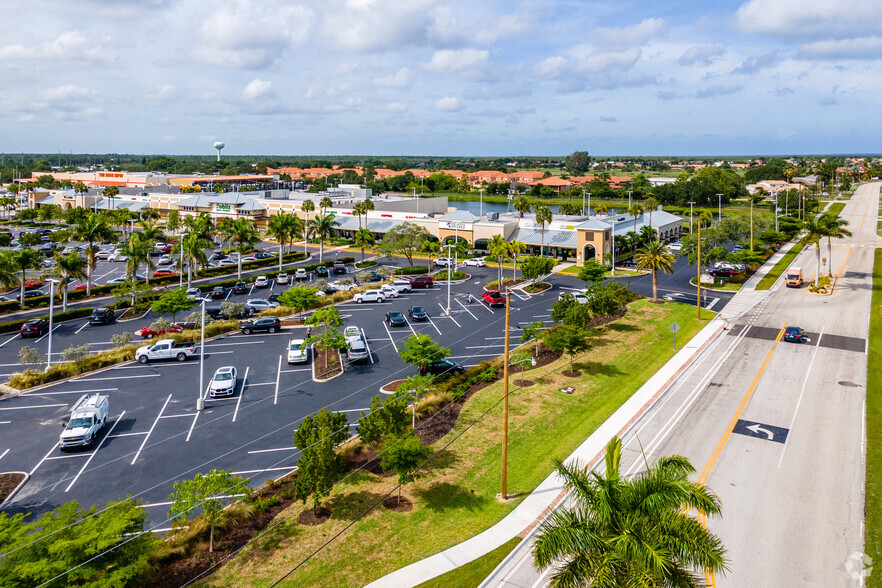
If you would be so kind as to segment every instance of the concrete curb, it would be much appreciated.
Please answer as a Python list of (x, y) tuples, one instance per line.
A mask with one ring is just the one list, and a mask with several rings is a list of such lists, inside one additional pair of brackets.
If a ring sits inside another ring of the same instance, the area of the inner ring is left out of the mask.
[(340, 373), (325, 379), (318, 379), (316, 376), (316, 362), (315, 360), (316, 356), (314, 348), (316, 344), (312, 344), (310, 348), (313, 360), (311, 364), (311, 379), (317, 383), (326, 383), (345, 374), (343, 366), (342, 356), (338, 348), (338, 358), (340, 362)]

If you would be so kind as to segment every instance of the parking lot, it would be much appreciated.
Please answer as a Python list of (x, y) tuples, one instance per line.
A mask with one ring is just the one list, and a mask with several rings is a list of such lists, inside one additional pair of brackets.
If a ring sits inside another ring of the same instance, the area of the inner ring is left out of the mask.
[[(6, 508), (11, 511), (44, 512), (76, 497), (83, 505), (102, 504), (131, 494), (148, 502), (151, 524), (158, 529), (167, 527), (167, 502), (173, 482), (218, 467), (252, 479), (253, 486), (292, 470), (299, 454), (292, 444), (292, 435), (301, 419), (323, 408), (346, 412), (352, 427), (383, 384), (415, 374), (415, 369), (403, 363), (396, 353), (408, 336), (422, 332), (453, 352), (451, 358), (467, 367), (502, 354), (504, 343), (504, 308), (491, 308), (478, 297), (483, 284), (496, 278), (495, 267), (466, 268), (472, 278), (450, 287), (450, 314), (446, 313), (448, 294), (447, 285), (415, 290), (381, 303), (344, 303), (337, 306), (346, 324), (363, 328), (371, 354), (367, 363), (345, 366), (344, 375), (326, 382), (313, 381), (311, 363), (288, 365), (285, 360), (287, 340), (306, 336), (304, 327), (284, 327), (280, 333), (230, 334), (206, 343), (204, 377), (206, 385), (216, 369), (230, 364), (238, 369), (236, 393), (228, 398), (206, 400), (204, 411), (196, 412), (197, 399), (206, 392), (199, 389), (199, 360), (119, 365), (0, 402), (0, 471), (22, 471), (31, 477)], [(91, 449), (62, 453), (56, 446), (64, 417), (73, 403), (86, 392), (110, 396), (109, 423)], [(153, 312), (139, 319), (105, 326), (88, 326), (86, 318), (59, 324), (53, 334), (53, 358), (68, 346), (88, 342), (96, 349), (109, 347), (112, 333), (136, 330), (158, 318)], [(512, 297), (512, 338), (515, 343), (522, 333), (520, 325), (535, 321), (550, 323), (551, 308), (560, 293), (585, 286), (575, 276), (552, 275), (553, 289), (537, 295), (518, 294)], [(5, 365), (1, 373), (15, 372), (17, 351), (25, 343), (46, 354), (48, 338), (22, 340), (15, 334), (0, 339), (0, 363)], [(387, 311), (400, 311), (406, 316), (411, 304), (424, 307), (430, 320), (389, 327), (383, 319)], [(679, 270), (659, 287), (686, 301), (694, 290), (676, 289)], [(646, 295), (652, 290), (649, 276), (629, 280), (632, 288)], [(259, 291), (260, 298), (283, 291), (286, 287), (273, 284)], [(229, 294), (228, 300), (245, 301), (250, 294)], [(472, 303), (465, 300), (468, 293), (479, 298)], [(715, 311), (726, 303), (717, 299)]]

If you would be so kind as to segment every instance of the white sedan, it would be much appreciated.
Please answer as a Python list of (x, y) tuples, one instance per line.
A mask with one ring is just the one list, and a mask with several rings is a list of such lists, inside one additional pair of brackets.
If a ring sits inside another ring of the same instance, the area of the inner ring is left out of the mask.
[(128, 262), (129, 257), (118, 250), (110, 254), (106, 261), (113, 262)]
[(486, 262), (484, 258), (475, 258), (469, 259), (464, 261), (463, 264), (467, 266), (480, 267), (486, 267)]
[(280, 306), (279, 302), (270, 301), (266, 299), (249, 299), (246, 303), (246, 307), (250, 307), (258, 311), (266, 310), (270, 308), (274, 308)]
[(235, 367), (229, 366), (218, 368), (209, 385), (209, 396), (213, 398), (219, 396), (232, 396), (235, 392), (237, 381), (237, 371)]
[(308, 346), (305, 345), (305, 339), (292, 339), (288, 342), (287, 361), (289, 364), (298, 363), (306, 363), (308, 360)]

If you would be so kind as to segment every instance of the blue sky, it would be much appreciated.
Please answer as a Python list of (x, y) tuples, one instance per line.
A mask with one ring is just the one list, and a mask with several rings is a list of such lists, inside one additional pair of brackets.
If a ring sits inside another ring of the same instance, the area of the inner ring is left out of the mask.
[(802, 153), (879, 153), (878, 103), (882, 85), (882, 3), (877, 0), (746, 0), (742, 2), (654, 2), (362, 0), (28, 0), (5, 0), (0, 62), (4, 90), (0, 95), (0, 150), (7, 152), (91, 152), (211, 154), (214, 140), (226, 141), (225, 154), (556, 155), (584, 149), (595, 155), (720, 155)]

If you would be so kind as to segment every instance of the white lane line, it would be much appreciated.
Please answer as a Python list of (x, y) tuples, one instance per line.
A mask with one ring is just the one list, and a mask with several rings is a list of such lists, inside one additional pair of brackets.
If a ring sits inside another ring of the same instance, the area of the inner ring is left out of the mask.
[(251, 288), (249, 291), (248, 296), (250, 297), (252, 295), (255, 285), (253, 282)]
[(720, 299), (721, 298), (713, 298), (710, 304), (706, 305), (705, 309), (709, 310), (713, 310), (712, 309)]
[(63, 455), (57, 456), (52, 456), (45, 459), (47, 460), (52, 460), (73, 459), (87, 457), (91, 454), (89, 453), (76, 453), (78, 454)]
[(153, 377), (157, 377), (162, 374), (146, 374), (144, 375), (131, 375), (111, 377), (93, 378), (82, 378), (71, 381), (76, 382), (81, 382), (102, 381), (124, 379), (146, 378)]
[(366, 347), (369, 355), (369, 359), (372, 365), (375, 363), (373, 357), (368, 341), (368, 338), (365, 333), (363, 328), (361, 328), (362, 337), (365, 342)]
[(67, 487), (64, 491), (66, 493), (68, 492), (80, 476), (86, 469), (103, 444), (109, 437), (113, 430), (122, 419), (126, 412), (124, 410), (118, 417), (105, 436), (99, 443), (97, 447), (90, 453), (89, 458)]
[(46, 405), (37, 405), (16, 407), (0, 408), (1, 411), (18, 410), (36, 408), (46, 408), (64, 406), (69, 406), (66, 404), (48, 404)]
[[(281, 370), (281, 373), (286, 373), (303, 372), (307, 372), (311, 371), (311, 368), (300, 368), (298, 369), (293, 369)], [(272, 382), (268, 383), (272, 385)]]
[(439, 301), (439, 306), (442, 310), (442, 314), (447, 318), (451, 319), (457, 326), (461, 328), (461, 326), (455, 319), (452, 315), (453, 314), (447, 314), (447, 310)]
[(224, 299), (224, 301), (227, 301), (233, 290), (232, 288), (229, 288)]
[[(190, 439), (196, 423), (201, 412), (202, 411), (196, 410), (190, 427), (188, 431), (187, 438), (186, 436), (185, 442), (188, 442)], [(208, 391), (206, 389), (206, 395)]]
[(0, 461), (10, 450), (11, 449), (6, 449), (1, 455), (0, 453)]
[(417, 333), (413, 328), (413, 327), (410, 322), (405, 319), (405, 321), (408, 327), (409, 327), (415, 337), (417, 334)]
[(130, 465), (134, 465), (141, 452), (145, 446), (148, 440), (150, 435), (158, 423), (165, 409), (172, 397), (170, 393), (150, 429), (147, 432), (147, 434), (133, 459)]
[[(132, 432), (128, 433), (122, 433), (115, 435), (111, 436), (114, 438), (119, 438), (132, 436), (145, 435), (148, 433), (146, 432)], [(108, 435), (109, 439), (110, 435)]]
[(336, 412), (341, 412), (345, 413), (350, 412), (355, 412), (370, 411), (370, 407), (366, 408), (352, 409), (338, 411)]
[(468, 346), (464, 348), (466, 349), (486, 349), (496, 347), (505, 347), (505, 346), (504, 342), (500, 344), (488, 344), (480, 346)]
[[(249, 387), (262, 386), (266, 386), (271, 385), (275, 386), (277, 382), (271, 381), (273, 382), (253, 383), (249, 383), (248, 385)], [(283, 372), (284, 374), (284, 369)]]
[[(180, 413), (182, 414), (176, 414), (164, 415), (160, 418), (166, 419), (171, 418), (188, 418), (192, 417), (195, 413)], [(223, 400), (219, 398), (217, 399), (206, 399), (207, 401), (212, 400)]]
[(19, 337), (19, 334), (17, 333), (2, 343), (0, 346), (1, 347), (5, 346), (5, 345)]
[(55, 450), (57, 446), (57, 442), (52, 444), (52, 446), (45, 456), (39, 461), (29, 473), (29, 476), (33, 476), (33, 475), (43, 462), (46, 461)]
[(820, 347), (820, 343), (825, 327), (822, 326), (817, 342), (808, 367), (805, 371), (805, 376), (801, 391), (794, 409), (794, 412), (788, 428), (788, 434), (783, 445), (777, 469), (781, 468), (787, 447), (787, 444), (792, 435), (795, 422), (802, 400), (804, 396), (811, 371), (815, 358)]
[(295, 451), (297, 448), (293, 446), (288, 447), (269, 449), (248, 451), (247, 454), (253, 454), (270, 452), (285, 451)]
[(247, 345), (262, 344), (266, 342), (262, 340), (258, 341), (252, 341), (248, 340), (250, 341), (246, 341), (235, 343), (205, 344), (206, 349), (213, 347), (236, 346), (243, 345)]
[(281, 354), (279, 357), (277, 369), (277, 377), (275, 383), (274, 396), (274, 400), (273, 404), (276, 405), (278, 400), (279, 385), (280, 383), (281, 369), (283, 356)]
[(92, 394), (100, 392), (104, 392), (117, 391), (119, 388), (106, 388), (104, 389), (83, 390), (67, 391), (50, 392), (38, 393), (34, 393), (34, 395), (39, 396), (64, 395), (67, 394), (85, 394), (87, 393)]
[[(114, 367), (110, 371), (126, 370), (135, 369), (143, 369), (156, 367), (154, 365), (149, 363), (147, 364), (142, 364), (127, 366)], [(199, 366), (198, 361), (194, 362), (188, 362), (166, 362), (165, 366)]]
[(429, 317), (427, 312), (427, 319), (428, 321), (438, 333), (440, 335), (442, 335), (441, 331), (438, 328), (432, 320), (430, 316)]
[(10, 424), (13, 422), (11, 421), (0, 421), (0, 424)]
[[(49, 333), (47, 332), (48, 333), (38, 338), (34, 343), (38, 343), (47, 337), (48, 337)], [(60, 324), (59, 324), (52, 329), (52, 332), (54, 332), (62, 325)]]
[(398, 350), (394, 340), (392, 337), (391, 333), (387, 327), (385, 322), (383, 322), (384, 329), (386, 330), (388, 336), (394, 347), (396, 351)]
[(78, 329), (75, 333), (75, 334), (79, 334), (85, 327), (89, 326), (89, 322), (86, 322), (85, 324)]
[(270, 468), (232, 472), (232, 475), (241, 475), (259, 473), (263, 472), (280, 471), (296, 471), (296, 466), (290, 466), (288, 467), (284, 467)]
[(234, 411), (232, 422), (236, 421), (237, 416), (241, 402), (246, 387), (247, 377), (250, 366), (247, 366), (240, 392)]
[(500, 356), (500, 353), (490, 353), (488, 354), (477, 354), (457, 356), (449, 356), (451, 359), (458, 358), (466, 359), (476, 357), (496, 357)]

